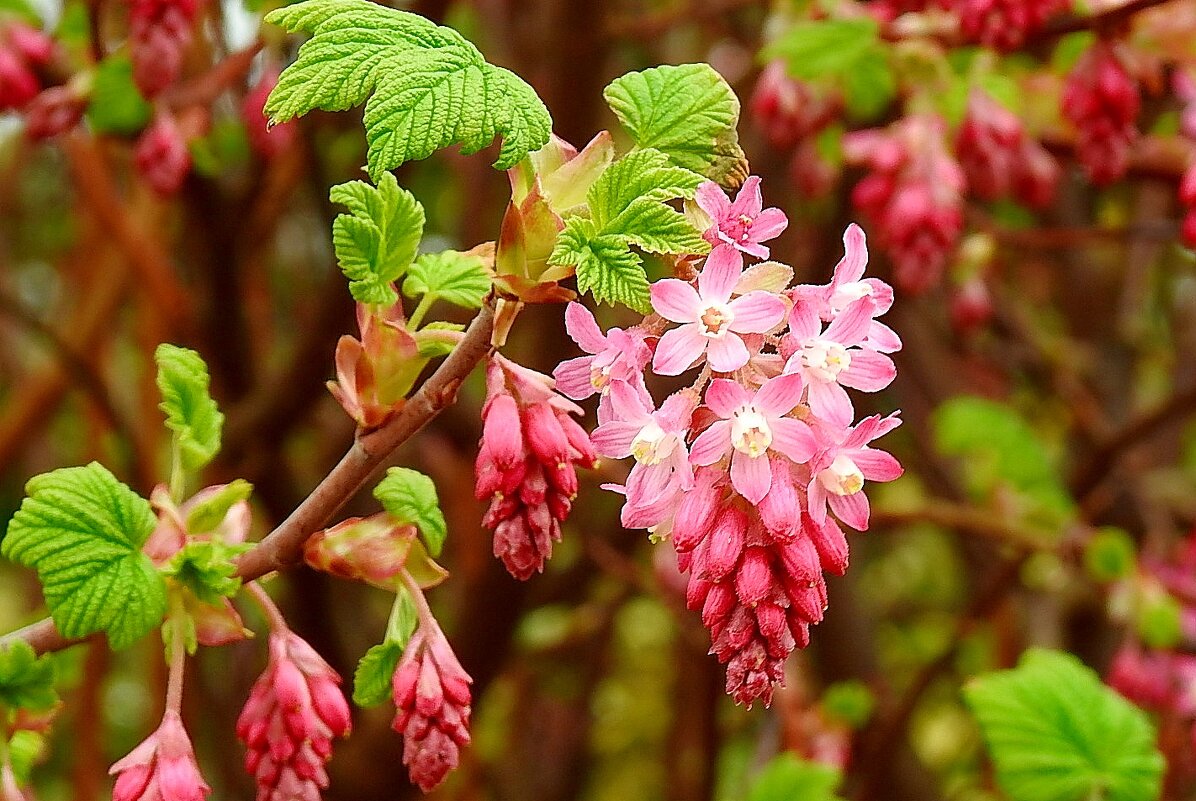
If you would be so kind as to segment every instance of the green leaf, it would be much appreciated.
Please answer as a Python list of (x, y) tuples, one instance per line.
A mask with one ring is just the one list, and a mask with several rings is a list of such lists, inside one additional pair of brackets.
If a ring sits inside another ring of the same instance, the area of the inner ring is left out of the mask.
[(413, 334), (418, 344), (418, 355), (422, 358), (429, 359), (447, 355), (455, 348), (458, 340), (439, 335), (435, 332), (454, 332), (459, 333), (465, 331), (465, 326), (461, 324), (439, 321), (435, 321), (425, 325), (417, 332)]
[(149, 102), (145, 100), (133, 79), (132, 61), (125, 55), (114, 55), (106, 58), (96, 67), (86, 113), (89, 124), (96, 132), (129, 135), (139, 132), (149, 123), (153, 110)]
[(411, 267), (403, 286), (403, 293), (409, 297), (428, 296), (433, 300), (444, 300), (457, 306), (469, 309), (480, 308), (486, 295), (490, 291), (492, 279), (483, 259), (476, 255), (449, 250), (440, 253), (420, 255)]
[(218, 604), (224, 598), (230, 598), (236, 595), (242, 587), (242, 581), (236, 575), (236, 558), (253, 546), (246, 543), (230, 544), (212, 540), (196, 540), (189, 542), (173, 556), (162, 572), (190, 590), (199, 601), (206, 604)]
[(0, 708), (9, 710), (26, 709), (37, 712), (49, 710), (58, 702), (58, 696), (54, 688), (55, 674), (54, 663), (48, 654), (39, 658), (28, 643), (18, 640), (0, 650)]
[(154, 356), (158, 367), (157, 385), (163, 399), (159, 407), (167, 415), (166, 426), (172, 431), (185, 468), (192, 471), (198, 470), (208, 463), (219, 450), (224, 417), (209, 393), (209, 377), (206, 365), (197, 352), (165, 343), (158, 346)]
[(26, 785), (30, 782), (32, 769), (35, 762), (41, 759), (46, 748), (45, 735), (29, 730), (18, 730), (13, 734), (9, 744), (9, 758), (19, 785)]
[(350, 280), (350, 291), (356, 301), (390, 306), (399, 298), (391, 284), (402, 276), (415, 259), (425, 224), (424, 209), (411, 193), (399, 187), (393, 173), (383, 173), (376, 187), (362, 181), (353, 181), (332, 187), (330, 191), (330, 201), (349, 207), (350, 213), (338, 215), (333, 224), (333, 243), (340, 268)]
[(285, 69), (266, 103), (265, 114), (280, 123), (315, 109), (344, 110), (364, 102), (369, 174), (373, 179), (409, 160), (425, 158), (438, 149), (459, 143), (466, 154), (477, 152), (501, 135), (503, 141), (495, 168), (508, 169), (548, 142), (552, 125), (547, 109), (530, 86), (507, 70), (488, 64), (476, 48), (453, 29), (439, 26), (419, 16), (361, 0), (308, 0), (267, 13), (265, 20), (293, 32), (310, 32), (313, 37), (300, 47), (296, 62)]
[(897, 82), (892, 67), (884, 50), (878, 47), (866, 51), (842, 77), (845, 103), (849, 114), (857, 120), (871, 120), (876, 118), (886, 109), (896, 96)]
[(710, 247), (682, 213), (667, 205), (666, 201), (678, 198), (690, 198), (704, 177), (687, 169), (670, 165), (667, 155), (655, 150), (645, 149), (631, 152), (607, 168), (586, 194), (592, 218), (572, 217), (566, 222), (549, 259), (549, 265), (575, 265), (579, 291), (592, 293), (599, 302), (621, 303), (642, 313), (650, 311), (648, 282), (641, 257), (630, 249), (633, 245), (652, 253), (706, 253)]
[(434, 557), (438, 557), (447, 534), (447, 526), (440, 507), (435, 485), (429, 477), (417, 471), (401, 467), (391, 467), (384, 478), (374, 490), (374, 496), (397, 523), (414, 525), (418, 528), (430, 554)]
[(28, 495), (11, 521), (0, 549), (5, 557), (37, 570), (54, 624), (66, 638), (78, 638), (103, 630), (115, 650), (128, 646), (158, 625), (167, 610), (164, 583), (140, 548), (156, 525), (150, 505), (96, 462), (83, 467), (64, 468), (32, 478), (25, 487)]
[(747, 795), (748, 801), (842, 801), (841, 797), (835, 794), (835, 790), (842, 781), (842, 776), (838, 770), (828, 765), (802, 760), (788, 751), (772, 759), (760, 772)]
[(235, 479), (210, 495), (204, 497), (188, 510), (186, 521), (187, 532), (192, 535), (206, 534), (216, 529), (223, 521), (229, 510), (236, 504), (249, 498), (253, 490), (253, 485), (242, 479)]
[(725, 79), (708, 64), (688, 64), (677, 66), (662, 66), (627, 74), (613, 81), (604, 91), (604, 97), (639, 148), (651, 148), (666, 154), (671, 162), (728, 186), (738, 186), (747, 176), (747, 159), (738, 142), (739, 100)]
[(389, 640), (369, 649), (359, 662), (354, 675), (353, 700), (358, 707), (367, 708), (386, 702), (392, 695), (392, 678), (405, 646)]
[(997, 783), (1012, 801), (1153, 801), (1159, 796), (1164, 760), (1155, 747), (1155, 735), (1145, 713), (1101, 683), (1097, 675), (1069, 653), (1035, 649), (1025, 653), (1016, 669), (987, 674), (972, 681), (964, 690), (965, 700), (976, 716), (995, 763)]
[(880, 28), (876, 20), (866, 18), (832, 19), (802, 22), (790, 26), (785, 34), (766, 48), (763, 54), (766, 59), (785, 58), (788, 72), (794, 77), (807, 80), (828, 76), (841, 76), (848, 73), (878, 47)]

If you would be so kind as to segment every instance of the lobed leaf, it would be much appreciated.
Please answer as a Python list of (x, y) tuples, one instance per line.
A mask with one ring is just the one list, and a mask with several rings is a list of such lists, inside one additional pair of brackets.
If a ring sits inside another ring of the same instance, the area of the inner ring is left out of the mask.
[(54, 664), (49, 654), (38, 657), (31, 646), (24, 641), (18, 640), (0, 649), (0, 709), (14, 710), (25, 709), (37, 712), (44, 712), (54, 707), (58, 702), (58, 695), (54, 688), (55, 674)]
[(148, 503), (96, 462), (83, 467), (64, 468), (34, 477), (26, 485), (27, 496), (9, 524), (0, 552), (7, 558), (37, 570), (49, 610), (58, 630), (67, 638), (80, 638), (103, 630), (114, 649), (125, 648), (158, 625), (167, 610), (164, 581), (140, 549), (157, 522)]
[(159, 407), (167, 416), (166, 427), (172, 431), (185, 468), (194, 471), (206, 465), (219, 451), (224, 417), (209, 393), (209, 377), (206, 365), (197, 352), (165, 343), (158, 346), (154, 357), (158, 368), (156, 382), (162, 397)]
[(359, 707), (366, 708), (385, 703), (391, 696), (393, 675), (404, 650), (404, 646), (396, 642), (388, 640), (370, 648), (359, 662), (354, 675), (352, 700)]
[(447, 526), (440, 507), (435, 485), (429, 477), (417, 471), (401, 467), (391, 467), (384, 478), (374, 489), (374, 496), (398, 524), (409, 524), (417, 527), (432, 557), (438, 557), (447, 534)]
[(469, 309), (479, 309), (491, 288), (492, 276), (481, 256), (452, 250), (448, 250), (440, 253), (420, 255), (414, 262), (403, 285), (403, 292), (410, 297), (429, 296), (434, 300), (444, 300), (457, 306)]
[(375, 186), (363, 181), (353, 181), (332, 187), (329, 196), (332, 202), (348, 207), (351, 213), (338, 215), (333, 222), (333, 243), (339, 266), (350, 281), (350, 291), (356, 301), (389, 306), (399, 298), (391, 284), (403, 275), (416, 257), (425, 224), (424, 209), (411, 193), (399, 187), (394, 174), (384, 173)]

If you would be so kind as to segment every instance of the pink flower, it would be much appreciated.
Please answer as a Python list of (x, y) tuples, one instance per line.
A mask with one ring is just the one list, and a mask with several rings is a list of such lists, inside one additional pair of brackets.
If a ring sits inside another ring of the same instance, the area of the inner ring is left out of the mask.
[(714, 423), (694, 441), (691, 451), (691, 462), (703, 466), (712, 465), (731, 452), (731, 481), (736, 490), (753, 504), (759, 503), (769, 491), (772, 483), (772, 469), (768, 453), (774, 451), (798, 463), (807, 462), (816, 452), (816, 443), (812, 432), (805, 423), (785, 416), (799, 404), (804, 389), (800, 375), (790, 374), (770, 379), (752, 396), (738, 383), (724, 379), (714, 379), (707, 391), (705, 400), (710, 409), (722, 419)]
[(848, 426), (854, 417), (853, 406), (844, 386), (867, 392), (875, 392), (889, 385), (895, 377), (896, 369), (890, 357), (870, 349), (860, 347), (870, 330), (874, 309), (872, 301), (865, 297), (854, 302), (823, 331), (815, 309), (810, 304), (798, 302), (790, 316), (790, 344), (794, 350), (783, 371), (801, 375), (808, 390), (808, 404), (816, 416), (837, 426)]
[(112, 801), (202, 801), (211, 790), (200, 774), (191, 743), (177, 711), (167, 710), (158, 729), (125, 757), (111, 766), (109, 773), (117, 775)]
[(596, 393), (604, 393), (613, 381), (634, 381), (642, 372), (652, 355), (640, 332), (613, 328), (603, 335), (592, 313), (579, 303), (571, 303), (566, 307), (565, 320), (567, 332), (583, 351), (593, 355), (567, 360), (553, 370), (559, 392), (575, 400), (582, 400)]
[(808, 512), (815, 524), (821, 526), (826, 519), (827, 505), (847, 525), (859, 531), (867, 530), (870, 511), (868, 501), (863, 491), (865, 480), (878, 481), (891, 481), (903, 474), (903, 468), (891, 454), (868, 447), (869, 443), (899, 426), (900, 420), (895, 414), (884, 418), (872, 416), (865, 419), (852, 429), (846, 429), (842, 438), (838, 444), (820, 451), (810, 465), (812, 477), (808, 490)]
[(257, 781), (257, 801), (318, 801), (321, 790), (329, 785), (324, 766), (331, 755), (333, 737), (346, 737), (351, 728), (349, 707), (339, 687), (341, 678), (305, 641), (290, 631), (271, 634), (269, 642), (270, 664), (254, 686), (237, 722), (236, 734), (247, 746), (246, 769)]
[[(614, 418), (598, 427), (590, 437), (598, 454), (618, 459), (634, 456), (636, 461), (628, 476), (625, 491), (627, 499), (623, 512), (624, 519), (635, 518), (642, 522), (637, 512), (650, 505), (666, 513), (672, 504), (658, 506), (657, 502), (664, 499), (675, 499), (678, 493), (693, 488), (693, 476), (685, 440), (697, 401), (695, 393), (689, 390), (677, 392), (665, 400), (658, 411), (626, 382), (619, 381), (611, 385), (610, 398)], [(647, 527), (663, 522), (662, 517)]]
[(679, 279), (663, 279), (651, 287), (652, 307), (666, 319), (682, 325), (666, 332), (659, 341), (653, 361), (653, 370), (660, 375), (679, 375), (705, 355), (712, 370), (719, 372), (732, 372), (748, 362), (750, 354), (740, 334), (768, 332), (784, 318), (786, 304), (777, 296), (761, 290), (753, 291), (731, 300), (732, 291), (742, 272), (742, 261), (729, 249), (715, 248), (698, 278), (698, 289)]
[(722, 189), (712, 181), (705, 182), (696, 189), (695, 198), (696, 204), (712, 218), (712, 225), (702, 236), (715, 247), (716, 252), (724, 246), (763, 259), (769, 258), (769, 249), (761, 243), (774, 238), (784, 231), (787, 226), (787, 218), (781, 210), (776, 208), (763, 209), (763, 204), (759, 176), (751, 176), (743, 184), (734, 201), (730, 201)]
[(393, 695), (397, 711), (391, 727), (404, 736), (403, 762), (408, 768), (410, 779), (426, 793), (441, 783), (448, 772), (458, 766), (460, 749), (470, 742), (469, 724), (471, 711), (470, 677), (461, 666), (440, 629), (433, 624), (423, 623), (408, 643), (393, 676)]

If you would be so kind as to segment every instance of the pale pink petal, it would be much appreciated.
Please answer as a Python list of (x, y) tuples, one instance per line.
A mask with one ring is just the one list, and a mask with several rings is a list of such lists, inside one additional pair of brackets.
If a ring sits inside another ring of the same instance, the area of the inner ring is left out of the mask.
[(779, 324), (784, 318), (786, 309), (784, 301), (777, 295), (761, 290), (755, 290), (737, 298), (728, 305), (735, 317), (729, 327), (730, 331), (744, 333), (765, 333)]
[(679, 477), (680, 489), (687, 491), (693, 488), (695, 482), (692, 467), (689, 461), (689, 456), (684, 446), (678, 446), (673, 452), (670, 457), (670, 461), (674, 470)]
[(731, 203), (728, 216), (746, 216), (753, 219), (760, 214), (763, 207), (762, 194), (760, 187), (761, 179), (757, 176), (750, 176), (739, 190), (733, 203)]
[(896, 377), (896, 368), (891, 358), (875, 351), (852, 349), (850, 353), (850, 366), (836, 377), (842, 385), (865, 392), (874, 392), (886, 388)]
[(667, 397), (654, 417), (664, 430), (678, 433), (688, 428), (696, 405), (695, 394), (689, 390), (680, 390)]
[(773, 438), (771, 447), (784, 455), (792, 461), (799, 464), (808, 462), (813, 456), (817, 450), (818, 444), (810, 428), (802, 422), (789, 418), (781, 418), (770, 422)]
[(565, 323), (567, 332), (580, 347), (588, 353), (595, 354), (606, 348), (607, 340), (600, 329), (593, 315), (583, 304), (572, 302), (567, 305), (565, 312)]
[(690, 449), (690, 463), (702, 466), (712, 465), (720, 460), (731, 449), (730, 434), (731, 423), (725, 420), (721, 420), (714, 423), (697, 437)]
[(826, 519), (826, 492), (824, 487), (815, 475), (808, 486), (808, 490), (807, 511), (813, 521), (817, 524), (821, 525)]
[(728, 333), (720, 338), (710, 339), (707, 357), (711, 369), (717, 372), (730, 372), (744, 366), (748, 361), (750, 357), (749, 351), (740, 337), (733, 333)]
[(875, 315), (880, 316), (887, 312), (892, 306), (894, 299), (894, 290), (889, 284), (878, 278), (863, 279), (862, 283), (869, 287), (870, 295), (876, 305)]
[(858, 345), (868, 334), (874, 314), (874, 304), (870, 297), (863, 297), (849, 304), (831, 323), (823, 335), (824, 339), (836, 342), (846, 346)]
[(668, 462), (663, 462), (650, 465), (637, 463), (632, 469), (627, 480), (627, 490), (629, 498), (635, 498), (637, 503), (657, 498), (668, 491), (670, 484), (674, 483), (674, 472)]
[(696, 322), (700, 314), (702, 303), (697, 291), (686, 282), (676, 279), (663, 279), (653, 284), (650, 290), (652, 308), (666, 319), (676, 323)]
[(615, 420), (599, 426), (590, 435), (591, 442), (598, 453), (609, 458), (620, 459), (630, 456), (632, 444), (642, 427), (639, 423)]
[(863, 345), (868, 348), (883, 353), (892, 353), (901, 350), (902, 344), (900, 337), (888, 326), (873, 319)]
[(828, 494), (827, 499), (831, 508), (841, 521), (857, 531), (864, 531), (868, 530), (870, 511), (869, 505), (865, 492), (861, 491), (850, 495), (844, 495)]
[(556, 382), (556, 389), (568, 397), (577, 400), (588, 398), (596, 392), (591, 379), (592, 356), (585, 356), (564, 361), (553, 370), (553, 376)]
[(732, 454), (731, 465), (731, 478), (734, 488), (746, 499), (753, 504), (758, 504), (767, 494), (771, 486), (772, 477), (770, 461), (766, 454), (754, 458), (741, 451), (737, 450)]
[(821, 332), (821, 321), (819, 315), (819, 308), (812, 302), (800, 299), (795, 305), (790, 314), (789, 321), (790, 332), (799, 342), (811, 338), (818, 337)]
[(653, 360), (653, 370), (660, 375), (678, 375), (686, 370), (700, 358), (705, 350), (708, 340), (701, 333), (696, 322), (667, 331), (659, 340)]
[(861, 421), (842, 443), (841, 448), (845, 450), (858, 448), (878, 438), (900, 426), (902, 422), (898, 416), (899, 412), (895, 412), (884, 418), (874, 415)]
[(812, 381), (809, 386), (808, 402), (811, 410), (816, 417), (823, 419), (837, 426), (849, 426), (854, 416), (854, 409), (850, 399), (846, 392), (838, 383), (830, 382)]
[(725, 379), (715, 379), (710, 383), (705, 396), (705, 404), (718, 416), (725, 419), (730, 418), (734, 412), (752, 402), (752, 398), (744, 387), (736, 381)]
[(863, 276), (868, 260), (868, 256), (865, 233), (859, 225), (851, 223), (845, 231), (843, 238), (845, 254), (835, 268), (831, 285), (836, 286), (857, 281)]
[(752, 403), (757, 410), (770, 417), (778, 417), (788, 413), (799, 404), (803, 389), (803, 380), (799, 374), (787, 374), (770, 379), (763, 384), (752, 399)]
[(868, 448), (850, 451), (849, 456), (867, 480), (884, 482), (894, 480), (902, 475), (904, 471), (897, 459), (887, 452)]
[(695, 201), (702, 210), (712, 217), (715, 225), (729, 216), (731, 212), (731, 202), (719, 185), (712, 181), (707, 181), (697, 187), (695, 194)]
[(641, 427), (650, 421), (651, 417), (652, 406), (650, 396), (646, 400), (644, 394), (640, 392), (639, 388), (623, 381), (614, 381), (609, 387), (609, 393), (611, 400), (611, 410), (616, 419), (633, 422)]
[[(735, 243), (735, 248), (739, 251), (747, 254), (759, 259), (764, 260), (768, 259), (770, 255), (769, 247), (749, 239)], [(755, 236), (754, 231), (751, 236)]]
[(743, 256), (734, 248), (724, 244), (716, 245), (707, 258), (702, 271), (698, 277), (698, 291), (703, 302), (726, 303), (730, 297), (733, 289), (743, 271)]
[(757, 215), (750, 229), (752, 239), (758, 241), (770, 240), (781, 234), (786, 229), (788, 222), (787, 217), (783, 211), (777, 208), (769, 208), (762, 211)]

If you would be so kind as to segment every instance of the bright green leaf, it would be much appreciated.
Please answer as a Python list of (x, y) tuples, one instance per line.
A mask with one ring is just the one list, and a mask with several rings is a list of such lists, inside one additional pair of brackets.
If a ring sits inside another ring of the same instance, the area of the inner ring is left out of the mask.
[(410, 297), (429, 296), (434, 300), (439, 299), (467, 309), (479, 309), (491, 287), (492, 277), (482, 258), (476, 255), (449, 250), (440, 253), (420, 255), (411, 267), (403, 286), (403, 293)]
[(223, 598), (236, 596), (243, 584), (236, 574), (236, 558), (253, 546), (245, 543), (229, 544), (213, 540), (192, 540), (173, 556), (162, 572), (190, 590), (199, 601), (206, 604), (218, 604)]
[(785, 34), (765, 49), (764, 56), (769, 59), (779, 57), (784, 59), (789, 73), (795, 77), (808, 80), (828, 76), (838, 77), (847, 74), (876, 49), (879, 42), (880, 25), (870, 17), (861, 17), (852, 19), (829, 19), (800, 22), (789, 27)]
[(200, 469), (212, 459), (219, 450), (224, 417), (209, 393), (209, 379), (207, 367), (196, 351), (164, 343), (155, 350), (155, 361), (158, 367), (157, 384), (163, 400), (159, 407), (167, 416), (166, 425), (173, 433), (185, 468), (192, 471)]
[(237, 479), (218, 488), (210, 488), (194, 501), (187, 514), (186, 523), (187, 532), (192, 535), (206, 534), (217, 528), (234, 505), (249, 498), (253, 490), (253, 485), (243, 479)]
[(265, 19), (292, 32), (310, 32), (313, 37), (300, 47), (296, 62), (285, 69), (266, 103), (265, 114), (280, 123), (318, 108), (335, 112), (364, 103), (369, 172), (373, 179), (409, 160), (422, 159), (441, 148), (458, 143), (466, 154), (479, 151), (500, 135), (503, 141), (495, 168), (508, 169), (548, 142), (552, 118), (532, 88), (513, 73), (487, 63), (477, 49), (452, 29), (438, 26), (423, 17), (362, 0), (308, 0), (270, 12)]
[(1183, 608), (1175, 598), (1161, 590), (1144, 592), (1139, 600), (1134, 619), (1134, 626), (1141, 640), (1151, 649), (1170, 649), (1178, 645), (1183, 639)]
[(51, 709), (58, 701), (58, 696), (54, 688), (55, 674), (54, 664), (50, 655), (44, 655), (39, 658), (28, 643), (18, 640), (0, 650), (0, 709), (16, 710), (23, 709), (39, 712)]
[(96, 132), (129, 135), (141, 131), (150, 121), (153, 109), (149, 102), (144, 99), (134, 81), (131, 61), (127, 55), (112, 55), (97, 64), (86, 114), (89, 123)]
[(405, 646), (401, 644), (388, 640), (369, 649), (359, 662), (354, 675), (353, 700), (358, 707), (366, 708), (378, 705), (388, 700), (392, 692), (392, 678)]
[(447, 355), (452, 352), (459, 340), (458, 338), (446, 336), (445, 332), (461, 333), (465, 330), (465, 326), (461, 324), (439, 321), (435, 321), (425, 325), (418, 331), (413, 334), (418, 344), (418, 353), (421, 358), (429, 359)]
[(964, 690), (965, 699), (977, 718), (995, 764), (997, 782), (1012, 801), (1154, 801), (1159, 795), (1164, 762), (1155, 745), (1155, 734), (1145, 713), (1101, 683), (1097, 675), (1072, 655), (1054, 651), (1035, 649), (1023, 656), (1017, 668), (984, 675), (972, 681)]
[(330, 201), (349, 207), (350, 213), (338, 215), (333, 224), (333, 242), (339, 265), (350, 282), (350, 291), (356, 301), (390, 306), (397, 300), (397, 295), (391, 284), (402, 276), (415, 259), (425, 224), (424, 209), (411, 193), (399, 187), (393, 173), (383, 173), (376, 187), (362, 181), (353, 181), (332, 187), (330, 191)]
[(25, 487), (28, 495), (11, 521), (0, 547), (4, 557), (36, 569), (55, 625), (66, 638), (79, 638), (103, 630), (114, 649), (126, 647), (156, 627), (166, 612), (165, 583), (140, 549), (154, 528), (155, 518), (148, 503), (96, 462), (83, 467), (64, 468), (32, 478)]
[(417, 471), (401, 467), (391, 467), (383, 479), (374, 490), (374, 496), (397, 523), (414, 525), (418, 528), (430, 554), (434, 557), (439, 555), (448, 530), (440, 507), (435, 485), (429, 477)]
[(709, 246), (684, 215), (666, 204), (668, 200), (691, 197), (703, 178), (690, 170), (669, 165), (668, 157), (659, 151), (644, 149), (631, 152), (607, 168), (586, 194), (592, 218), (574, 217), (568, 220), (549, 259), (551, 265), (575, 265), (579, 290), (592, 293), (597, 301), (623, 304), (643, 313), (650, 311), (648, 280), (640, 256), (629, 248), (636, 246), (648, 252), (680, 254), (708, 252)]
[(13, 734), (9, 744), (9, 757), (18, 784), (25, 785), (29, 783), (33, 766), (42, 756), (46, 748), (45, 735), (29, 730), (18, 730)]
[(785, 752), (772, 759), (757, 776), (747, 796), (748, 801), (843, 801), (835, 792), (842, 779), (840, 772), (829, 765), (805, 761), (793, 754)]
[(874, 120), (886, 109), (896, 96), (897, 82), (892, 67), (884, 50), (880, 48), (872, 48), (864, 53), (842, 77), (845, 103), (849, 114), (857, 120)]
[(662, 66), (627, 74), (613, 81), (604, 91), (605, 98), (639, 148), (651, 148), (666, 154), (671, 162), (730, 187), (738, 186), (748, 175), (747, 159), (738, 143), (739, 100), (723, 77), (707, 64), (688, 64), (677, 66)]

